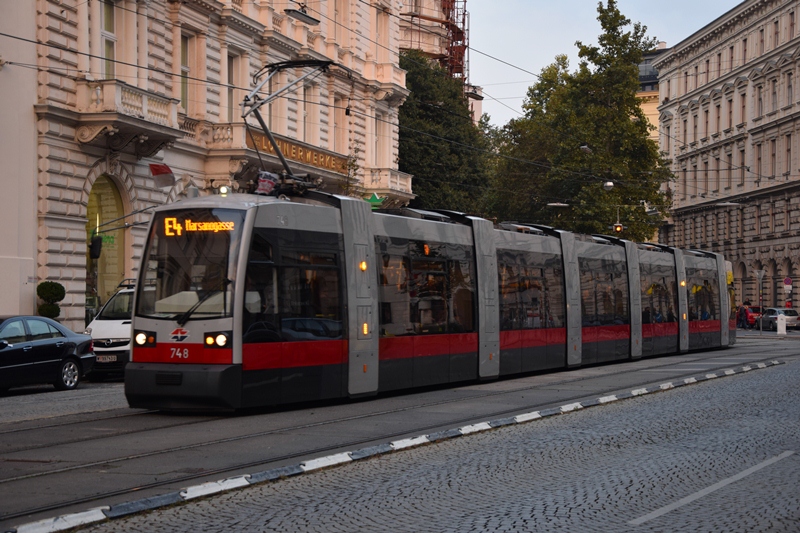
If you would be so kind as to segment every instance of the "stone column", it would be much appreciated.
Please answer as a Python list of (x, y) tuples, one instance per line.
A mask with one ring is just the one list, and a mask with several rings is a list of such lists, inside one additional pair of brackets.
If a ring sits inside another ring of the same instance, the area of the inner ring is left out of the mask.
[(78, 51), (81, 52), (77, 57), (78, 63), (78, 69), (83, 76), (86, 76), (87, 72), (90, 68), (89, 57), (84, 53), (89, 53), (90, 34), (89, 13), (89, 5), (85, 2), (80, 2), (77, 6), (77, 22), (78, 28), (77, 43)]
[[(228, 111), (230, 102), (228, 96), (229, 93), (228, 80), (230, 74), (228, 70), (228, 45), (226, 41), (227, 27), (223, 26), (220, 30), (219, 38), (220, 50), (220, 105), (219, 122), (223, 123), (228, 121)], [(235, 78), (233, 83), (236, 84)]]
[(102, 79), (102, 70), (101, 57), (103, 53), (101, 43), (102, 5), (99, 1), (88, 3), (90, 23), (89, 28), (89, 52), (91, 56), (89, 60), (89, 69), (93, 79)]
[(175, 13), (172, 25), (172, 97), (180, 101), (181, 97), (181, 25), (177, 13)]
[(148, 89), (147, 85), (148, 75), (148, 30), (147, 11), (149, 0), (138, 0), (137, 6), (138, 46), (138, 50), (137, 63), (140, 68), (138, 70), (138, 86), (144, 90)]

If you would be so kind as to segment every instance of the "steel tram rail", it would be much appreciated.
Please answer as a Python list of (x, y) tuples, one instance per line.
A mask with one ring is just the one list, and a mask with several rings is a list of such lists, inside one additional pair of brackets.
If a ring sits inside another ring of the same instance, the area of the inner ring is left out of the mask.
[[(121, 495), (140, 493), (145, 490), (202, 479), (217, 475), (223, 475), (261, 466), (265, 467), (305, 456), (325, 454), (346, 448), (357, 448), (376, 442), (384, 442), (441, 428), (443, 425), (456, 426), (475, 421), (475, 417), (457, 417), (446, 422), (419, 426), (400, 432), (390, 432), (371, 436), (367, 439), (338, 442), (332, 445), (306, 449), (296, 453), (284, 454), (190, 474), (136, 486), (18, 511), (0, 516), (0, 520), (8, 520), (38, 513), (67, 508), (74, 505), (99, 501)], [(541, 387), (540, 384), (499, 391), (490, 391), (467, 397), (419, 403), (414, 405), (305, 424), (301, 424), (259, 432), (141, 454), (134, 454), (110, 460), (93, 462), (55, 470), (0, 480), (0, 484), (74, 471), (105, 464), (110, 464), (193, 449), (316, 427), (321, 427), (352, 420), (361, 420), (430, 407), (518, 393)], [(716, 351), (707, 357), (680, 357), (680, 361), (675, 361), (673, 356), (663, 364), (648, 366), (649, 370), (684, 364), (688, 362), (709, 361), (713, 370), (729, 367), (729, 363), (713, 365), (713, 359), (724, 358), (730, 354)], [(517, 406), (511, 409), (500, 409), (481, 414), (481, 419), (492, 419), (531, 409), (546, 409), (550, 405), (530, 404), (526, 406)], [(586, 376), (547, 383), (548, 387), (568, 384), (593, 379), (599, 376)], [(606, 367), (617, 371), (605, 375), (631, 374), (642, 369), (619, 369), (620, 364)], [(574, 402), (586, 397), (585, 393), (558, 400), (558, 404)], [(670, 379), (679, 379), (697, 374), (696, 370), (677, 375)], [(755, 363), (772, 360), (773, 356), (749, 361)]]

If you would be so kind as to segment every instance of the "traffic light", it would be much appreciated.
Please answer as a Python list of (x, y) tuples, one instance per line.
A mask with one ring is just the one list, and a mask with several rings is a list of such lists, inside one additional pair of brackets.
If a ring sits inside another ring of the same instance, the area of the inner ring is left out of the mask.
[(622, 233), (623, 229), (624, 231), (624, 227), (622, 224), (618, 223), (615, 223), (612, 228), (614, 233), (617, 234)]

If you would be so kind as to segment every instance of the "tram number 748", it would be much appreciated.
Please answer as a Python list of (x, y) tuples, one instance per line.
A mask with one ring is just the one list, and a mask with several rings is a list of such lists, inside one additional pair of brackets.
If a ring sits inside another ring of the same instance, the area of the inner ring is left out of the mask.
[(182, 348), (170, 347), (171, 354), (170, 358), (173, 359), (177, 358), (182, 359), (189, 359), (189, 348)]

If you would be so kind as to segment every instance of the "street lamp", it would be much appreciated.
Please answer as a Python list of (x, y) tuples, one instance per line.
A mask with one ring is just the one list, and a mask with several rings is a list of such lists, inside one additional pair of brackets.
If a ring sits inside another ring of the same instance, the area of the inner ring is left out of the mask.
[(319, 25), (320, 21), (317, 19), (307, 14), (306, 5), (298, 2), (299, 6), (299, 9), (293, 9), (289, 8), (284, 10), (285, 14), (300, 21), (313, 26)]

